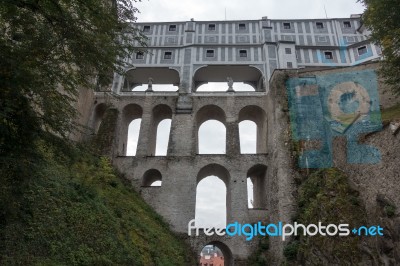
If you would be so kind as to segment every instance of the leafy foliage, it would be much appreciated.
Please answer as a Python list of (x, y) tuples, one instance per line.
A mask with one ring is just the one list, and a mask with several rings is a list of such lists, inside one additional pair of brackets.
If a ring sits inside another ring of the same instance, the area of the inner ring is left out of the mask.
[(381, 73), (387, 84), (391, 86), (396, 94), (400, 94), (400, 5), (398, 0), (358, 0), (366, 6), (366, 9), (363, 15), (363, 21), (367, 27), (371, 30), (373, 39), (383, 47), (383, 51), (384, 59), (380, 73)]
[(32, 144), (37, 140), (55, 141), (54, 136), (65, 137), (76, 126), (73, 122), (76, 114), (73, 104), (80, 88), (91, 88), (108, 84), (114, 71), (121, 72), (126, 57), (144, 43), (145, 38), (134, 26), (136, 9), (133, 0), (3, 0), (0, 5), (0, 159), (1, 167), (10, 167), (16, 164), (23, 164), (24, 158), (34, 164), (32, 158), (37, 156)]

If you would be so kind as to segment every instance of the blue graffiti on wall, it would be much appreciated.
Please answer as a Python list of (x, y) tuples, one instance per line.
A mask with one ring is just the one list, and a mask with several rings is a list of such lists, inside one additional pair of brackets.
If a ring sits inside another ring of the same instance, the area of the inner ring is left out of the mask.
[(374, 147), (359, 143), (359, 137), (364, 134), (381, 130), (382, 126), (379, 105), (377, 78), (375, 71), (371, 70), (349, 72), (310, 77), (290, 78), (287, 82), (287, 86), (291, 124), (293, 140), (305, 143), (316, 142), (320, 144), (318, 149), (305, 149), (299, 157), (299, 166), (303, 168), (328, 168), (333, 166), (333, 155), (332, 142), (334, 137), (344, 136), (347, 140), (347, 162), (355, 164), (371, 164), (380, 162), (381, 158), (380, 151)]

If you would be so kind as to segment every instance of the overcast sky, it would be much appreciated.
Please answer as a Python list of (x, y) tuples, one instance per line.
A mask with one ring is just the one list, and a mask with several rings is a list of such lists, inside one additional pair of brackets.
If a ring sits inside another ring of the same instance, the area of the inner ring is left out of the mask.
[[(140, 11), (137, 22), (156, 22), (179, 21), (188, 21), (192, 18), (197, 21), (208, 20), (255, 20), (267, 16), (272, 19), (300, 19), (331, 18), (343, 18), (348, 17), (352, 14), (361, 14), (365, 8), (355, 0), (218, 0), (204, 0), (200, 1), (188, 0), (144, 0), (135, 4)], [(196, 226), (221, 226), (226, 218), (224, 211), (226, 189), (224, 183), (216, 177), (212, 176), (208, 179), (203, 179), (197, 187)], [(200, 128), (201, 136), (207, 140), (200, 148), (200, 153), (223, 153), (225, 142), (225, 129), (214, 120)], [(254, 125), (250, 123), (243, 123), (240, 128), (241, 138), (241, 149), (247, 154), (255, 151), (254, 141), (255, 135)], [(160, 137), (160, 143), (157, 147), (157, 154), (162, 155), (165, 151), (168, 139), (169, 123), (165, 123), (160, 128), (160, 132), (168, 132)], [(131, 141), (128, 145), (128, 151), (132, 156), (136, 147), (136, 135), (129, 133)], [(216, 90), (227, 90), (227, 84), (223, 82)], [(140, 125), (138, 120), (132, 125), (138, 130)], [(205, 90), (216, 88), (211, 84)], [(239, 90), (239, 84), (234, 84), (234, 88)], [(136, 90), (146, 90), (145, 86)], [(177, 90), (171, 87), (166, 90)], [(154, 85), (154, 91), (158, 90)]]
[(192, 18), (199, 21), (204, 20), (225, 20), (225, 9), (226, 11), (226, 20), (247, 20), (260, 19), (264, 16), (274, 19), (326, 18), (325, 7), (328, 18), (348, 17), (352, 14), (359, 14), (363, 12), (363, 6), (355, 0), (217, 0), (203, 0), (199, 1), (189, 0), (142, 0), (142, 2), (135, 3), (140, 11), (138, 15), (138, 22), (184, 21), (188, 21)]

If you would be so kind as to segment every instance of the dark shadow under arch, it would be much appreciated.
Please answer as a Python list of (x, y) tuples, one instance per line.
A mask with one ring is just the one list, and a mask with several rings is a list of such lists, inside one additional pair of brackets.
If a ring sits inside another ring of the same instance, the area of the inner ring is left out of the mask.
[(267, 166), (262, 164), (256, 164), (249, 169), (247, 173), (247, 177), (252, 181), (253, 185), (253, 209), (265, 209), (266, 207), (266, 196), (265, 192), (266, 188), (265, 186), (266, 184), (266, 180)]
[(160, 172), (156, 169), (148, 169), (144, 174), (142, 180), (142, 186), (145, 187), (151, 186), (155, 181), (161, 181), (162, 183), (162, 176)]

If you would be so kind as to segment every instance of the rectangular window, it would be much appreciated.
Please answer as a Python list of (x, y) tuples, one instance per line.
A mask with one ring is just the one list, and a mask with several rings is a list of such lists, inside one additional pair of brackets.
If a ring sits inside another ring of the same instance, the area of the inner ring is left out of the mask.
[(176, 31), (177, 26), (175, 25), (169, 25), (169, 31)]
[(287, 68), (293, 68), (293, 66), (292, 62), (287, 62)]
[(292, 53), (291, 48), (285, 48), (285, 53), (287, 54), (291, 54)]
[(216, 25), (214, 24), (208, 24), (208, 30), (211, 31), (215, 31), (216, 29)]
[(144, 55), (143, 52), (137, 52), (136, 55), (136, 59), (144, 59)]
[(291, 24), (289, 23), (283, 23), (283, 28), (286, 29), (291, 29)]
[(151, 29), (149, 25), (145, 25), (144, 27), (143, 25), (143, 32), (150, 32), (150, 28)]
[(359, 54), (360, 56), (366, 54), (368, 51), (366, 46), (362, 46), (362, 47), (357, 48), (358, 52), (358, 56)]
[(242, 23), (240, 23), (238, 27), (240, 31), (241, 30), (246, 30), (246, 24)]
[(317, 39), (318, 42), (327, 42), (327, 37), (325, 36), (318, 36)]
[(329, 51), (325, 51), (327, 52), (324, 52), (325, 59), (332, 60), (333, 58), (333, 53)]
[(242, 58), (247, 57), (247, 50), (240, 50), (239, 52), (239, 56)]
[(210, 49), (211, 50), (206, 50), (206, 57), (214, 57), (214, 50)]
[(164, 52), (164, 59), (172, 59), (172, 52)]
[(316, 28), (319, 29), (323, 29), (324, 27), (324, 26), (323, 22), (316, 22)]
[(344, 28), (351, 28), (351, 24), (350, 21), (344, 21), (343, 24)]

